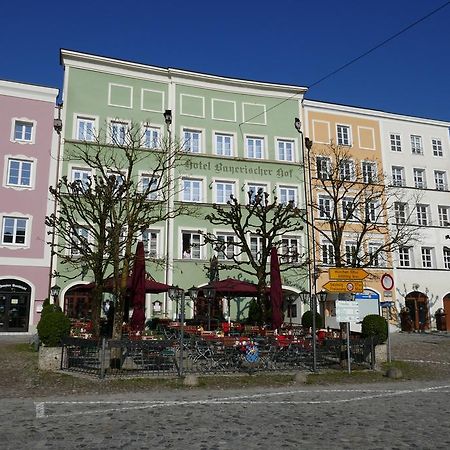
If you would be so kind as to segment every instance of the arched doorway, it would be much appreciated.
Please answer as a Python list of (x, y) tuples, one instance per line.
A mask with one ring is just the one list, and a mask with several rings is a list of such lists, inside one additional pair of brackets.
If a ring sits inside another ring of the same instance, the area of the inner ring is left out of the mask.
[(419, 331), (428, 330), (430, 327), (430, 321), (428, 301), (428, 297), (421, 292), (417, 291), (415, 292), (410, 292), (405, 298), (405, 305), (408, 311), (409, 317), (412, 323), (413, 331)]
[(27, 284), (21, 281), (13, 279), (6, 279), (4, 280), (0, 280), (0, 332), (24, 332), (28, 331), (30, 305), (31, 297), (31, 287)]
[(69, 318), (86, 320), (91, 319), (92, 313), (91, 304), (92, 306), (91, 289), (87, 289), (82, 285), (76, 285), (71, 288), (65, 293), (64, 298), (64, 312)]
[(450, 331), (450, 293), (449, 293), (445, 295), (443, 299), (444, 311), (446, 315), (446, 330)]

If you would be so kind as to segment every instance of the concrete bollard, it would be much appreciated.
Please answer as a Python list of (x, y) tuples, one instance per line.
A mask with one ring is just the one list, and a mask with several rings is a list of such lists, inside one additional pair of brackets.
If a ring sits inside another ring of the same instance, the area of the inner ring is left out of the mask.
[(183, 381), (184, 386), (193, 387), (195, 387), (199, 385), (199, 380), (197, 376), (192, 374), (188, 374), (190, 375), (186, 375)]
[(306, 384), (307, 380), (307, 374), (304, 372), (297, 372), (294, 377), (294, 382), (297, 384)]

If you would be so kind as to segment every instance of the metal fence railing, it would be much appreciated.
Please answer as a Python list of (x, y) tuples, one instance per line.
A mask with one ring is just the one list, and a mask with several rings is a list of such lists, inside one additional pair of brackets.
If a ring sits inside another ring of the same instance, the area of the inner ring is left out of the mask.
[[(296, 339), (291, 342), (281, 344), (273, 337), (258, 336), (246, 341), (240, 341), (232, 337), (227, 337), (220, 340), (209, 339), (198, 336), (177, 334), (169, 339), (157, 340), (134, 340), (130, 339), (114, 340), (103, 339), (99, 341), (79, 338), (65, 338), (63, 344), (62, 369), (92, 374), (101, 378), (115, 376), (134, 375), (157, 376), (181, 376), (188, 373), (197, 374), (217, 374), (221, 373), (313, 370), (313, 355), (311, 339)], [(339, 368), (347, 357), (346, 341), (339, 339), (326, 339), (317, 344), (316, 363), (317, 369), (332, 368)], [(350, 357), (353, 364), (373, 369), (375, 362), (375, 341), (370, 339), (351, 339), (350, 348)]]

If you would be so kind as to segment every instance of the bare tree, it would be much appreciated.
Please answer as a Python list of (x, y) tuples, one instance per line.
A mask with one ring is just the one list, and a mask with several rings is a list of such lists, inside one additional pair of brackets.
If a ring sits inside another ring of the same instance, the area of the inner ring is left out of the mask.
[(378, 267), (386, 265), (392, 252), (417, 240), (419, 227), (412, 222), (411, 217), (414, 211), (407, 205), (418, 202), (418, 197), (406, 200), (404, 191), (393, 184), (382, 171), (380, 162), (375, 160), (358, 160), (349, 152), (348, 148), (331, 143), (327, 146), (321, 146), (310, 159), (310, 166), (315, 195), (310, 200), (310, 214), (314, 215), (314, 222), (309, 217), (309, 223), (321, 238), (316, 244), (316, 254), (322, 252), (323, 263), (337, 266), (362, 267)]
[(266, 320), (270, 319), (270, 307), (268, 303), (266, 294), (267, 278), (270, 273), (269, 261), (271, 248), (276, 247), (280, 255), (280, 271), (304, 267), (303, 251), (298, 233), (303, 230), (303, 212), (292, 201), (285, 204), (278, 202), (276, 196), (271, 203), (268, 194), (259, 189), (258, 192), (249, 191), (247, 204), (241, 204), (236, 197), (232, 196), (226, 205), (214, 204), (212, 213), (206, 216), (206, 220), (212, 224), (217, 225), (229, 230), (232, 234), (214, 234), (210, 232), (200, 232), (204, 237), (205, 244), (210, 244), (216, 252), (218, 259), (218, 269), (223, 270), (230, 270), (237, 269), (241, 272), (257, 279), (258, 291), (258, 304)]
[(179, 156), (180, 145), (164, 140), (154, 144), (154, 148), (143, 148), (143, 135), (139, 125), (131, 125), (119, 131), (108, 129), (111, 145), (106, 145), (102, 133), (88, 141), (78, 142), (66, 142), (64, 159), (81, 168), (76, 179), (71, 176), (63, 176), (55, 187), (50, 187), (50, 193), (57, 205), (57, 212), (46, 217), (46, 225), (50, 227), (50, 234), (55, 235), (53, 253), (57, 255), (61, 264), (68, 267), (64, 276), (71, 278), (84, 277), (88, 272), (92, 273), (95, 285), (92, 310), (95, 333), (99, 331), (99, 322), (105, 278), (112, 275), (114, 280), (114, 294), (116, 299), (113, 332), (113, 336), (118, 339), (121, 335), (127, 283), (134, 254), (134, 245), (150, 226), (190, 211), (183, 205), (170, 207), (170, 201), (176, 193), (173, 177), (175, 164), (182, 162)]

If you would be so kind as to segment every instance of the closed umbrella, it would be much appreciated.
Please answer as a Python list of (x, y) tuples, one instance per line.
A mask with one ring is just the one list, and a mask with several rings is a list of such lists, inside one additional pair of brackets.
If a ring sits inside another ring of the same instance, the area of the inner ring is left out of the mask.
[(141, 240), (137, 246), (131, 280), (131, 290), (133, 310), (131, 321), (131, 329), (134, 331), (142, 331), (145, 326), (145, 314), (144, 310), (145, 306), (146, 282), (145, 259), (145, 254), (143, 242)]
[(272, 246), (271, 253), (270, 282), (271, 280), (270, 294), (272, 310), (272, 326), (274, 330), (280, 328), (283, 323), (282, 302), (282, 290), (281, 277), (278, 257), (276, 248)]

